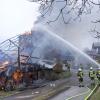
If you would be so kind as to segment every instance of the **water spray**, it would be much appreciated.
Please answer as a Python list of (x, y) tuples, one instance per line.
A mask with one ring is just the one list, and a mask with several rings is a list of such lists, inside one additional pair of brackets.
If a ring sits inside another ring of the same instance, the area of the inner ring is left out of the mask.
[(44, 27), (40, 25), (36, 27), (38, 27), (38, 28), (48, 32), (52, 35), (65, 43), (70, 47), (76, 51), (83, 55), (87, 58), (89, 59), (87, 60), (89, 60), (95, 64), (99, 67), (100, 67), (100, 64), (98, 63), (89, 56), (79, 49), (73, 45), (69, 42), (65, 40), (59, 36), (55, 33), (55, 34), (46, 27)]

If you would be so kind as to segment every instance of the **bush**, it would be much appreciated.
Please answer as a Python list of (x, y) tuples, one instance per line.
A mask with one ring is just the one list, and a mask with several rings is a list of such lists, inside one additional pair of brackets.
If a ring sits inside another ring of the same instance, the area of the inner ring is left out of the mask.
[(63, 70), (63, 65), (62, 64), (58, 62), (53, 68), (54, 72), (57, 73), (61, 73)]
[(59, 78), (58, 74), (53, 71), (49, 72), (46, 72), (45, 75), (46, 79), (49, 80), (53, 81), (59, 79)]

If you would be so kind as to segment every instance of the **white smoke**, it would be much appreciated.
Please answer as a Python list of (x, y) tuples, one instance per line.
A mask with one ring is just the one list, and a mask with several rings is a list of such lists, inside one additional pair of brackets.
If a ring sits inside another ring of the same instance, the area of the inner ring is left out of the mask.
[[(83, 64), (85, 66), (83, 66), (84, 68), (88, 67), (89, 64), (93, 64), (95, 66), (100, 66), (97, 63), (84, 53), (82, 52), (74, 46), (67, 41), (64, 40), (60, 37), (56, 35), (47, 29), (47, 27), (44, 27), (40, 25), (41, 26), (37, 26), (33, 28), (31, 36), (30, 35), (29, 38), (27, 34), (27, 38), (29, 39), (26, 39), (25, 39), (23, 43), (25, 44), (24, 46), (25, 50), (22, 52), (26, 52), (27, 55), (29, 52), (29, 56), (31, 51), (31, 56), (33, 57), (35, 57), (33, 56), (38, 57), (42, 59), (47, 59), (51, 60), (50, 59), (54, 60), (54, 58), (61, 57), (59, 58), (63, 61), (64, 60), (68, 60), (68, 58), (69, 56), (73, 58), (74, 58), (75, 62), (76, 64), (77, 62), (77, 65)], [(31, 37), (31, 43), (33, 44), (30, 44), (34, 47), (27, 47), (27, 43), (26, 41), (28, 40), (29, 43), (30, 38)], [(25, 38), (24, 34), (23, 37), (24, 38)], [(23, 45), (21, 42), (21, 46)], [(54, 50), (53, 52), (51, 51)]]
[[(39, 17), (37, 23), (39, 24), (43, 24), (41, 25), (46, 26), (52, 31), (58, 35), (71, 43), (77, 47), (82, 50), (88, 47), (89, 48), (91, 48), (91, 46), (93, 42), (94, 40), (95, 42), (95, 40), (89, 32), (90, 30), (94, 28), (95, 25), (92, 23), (90, 22), (93, 21), (99, 18), (100, 12), (99, 10), (98, 12), (98, 6), (94, 7), (91, 13), (92, 14), (83, 14), (81, 17), (81, 23), (79, 20), (73, 21), (72, 20), (68, 22), (70, 23), (68, 24), (64, 24), (62, 17), (61, 15), (58, 20), (49, 24), (48, 24), (45, 22), (51, 21), (55, 19), (59, 13), (60, 9), (65, 5), (64, 2), (56, 2), (52, 7), (53, 10), (52, 11), (50, 9), (47, 14), (46, 13), (44, 17)], [(71, 8), (66, 7), (64, 14), (65, 15), (65, 19), (66, 21), (71, 18), (74, 19), (76, 15), (74, 14), (76, 13), (71, 12), (73, 13), (69, 14), (66, 15), (66, 12)], [(99, 25), (100, 24), (97, 24), (97, 27), (100, 31)], [(44, 12), (42, 11), (41, 11), (42, 13)], [(50, 10), (51, 12), (50, 14)]]

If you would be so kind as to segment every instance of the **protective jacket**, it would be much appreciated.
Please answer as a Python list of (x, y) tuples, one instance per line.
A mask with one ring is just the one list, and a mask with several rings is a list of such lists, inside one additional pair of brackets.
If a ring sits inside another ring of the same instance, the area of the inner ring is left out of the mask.
[(78, 71), (77, 75), (79, 79), (80, 78), (83, 78), (83, 72), (82, 71)]
[(89, 72), (89, 77), (91, 78), (95, 77), (95, 71), (91, 70)]
[(99, 77), (100, 79), (100, 70), (98, 70), (96, 74), (98, 79)]

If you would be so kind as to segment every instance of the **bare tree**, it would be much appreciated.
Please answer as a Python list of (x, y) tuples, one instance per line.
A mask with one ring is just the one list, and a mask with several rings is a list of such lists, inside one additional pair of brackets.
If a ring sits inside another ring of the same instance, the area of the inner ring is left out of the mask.
[(96, 29), (96, 25), (93, 30), (92, 28), (90, 32), (91, 33), (92, 33), (94, 38), (96, 38), (99, 42), (100, 38), (100, 34), (99, 30)]
[[(48, 24), (53, 22), (57, 21), (60, 17), (61, 16), (64, 23), (67, 24), (72, 20), (75, 20), (80, 19), (81, 21), (81, 16), (84, 14), (91, 14), (92, 8), (95, 6), (99, 6), (100, 9), (100, 0), (29, 0), (32, 2), (36, 2), (40, 4), (40, 9), (42, 17), (44, 17), (48, 14), (50, 15), (54, 9), (55, 8), (55, 4), (62, 4), (63, 2), (63, 6), (59, 9), (58, 7), (59, 12), (56, 17), (57, 18), (55, 18), (52, 20), (50, 20), (47, 22)], [(73, 13), (75, 14), (75, 17), (74, 18), (70, 17), (70, 18), (66, 20), (66, 15), (70, 15), (68, 14)], [(95, 21), (98, 22), (100, 22), (100, 20)]]

